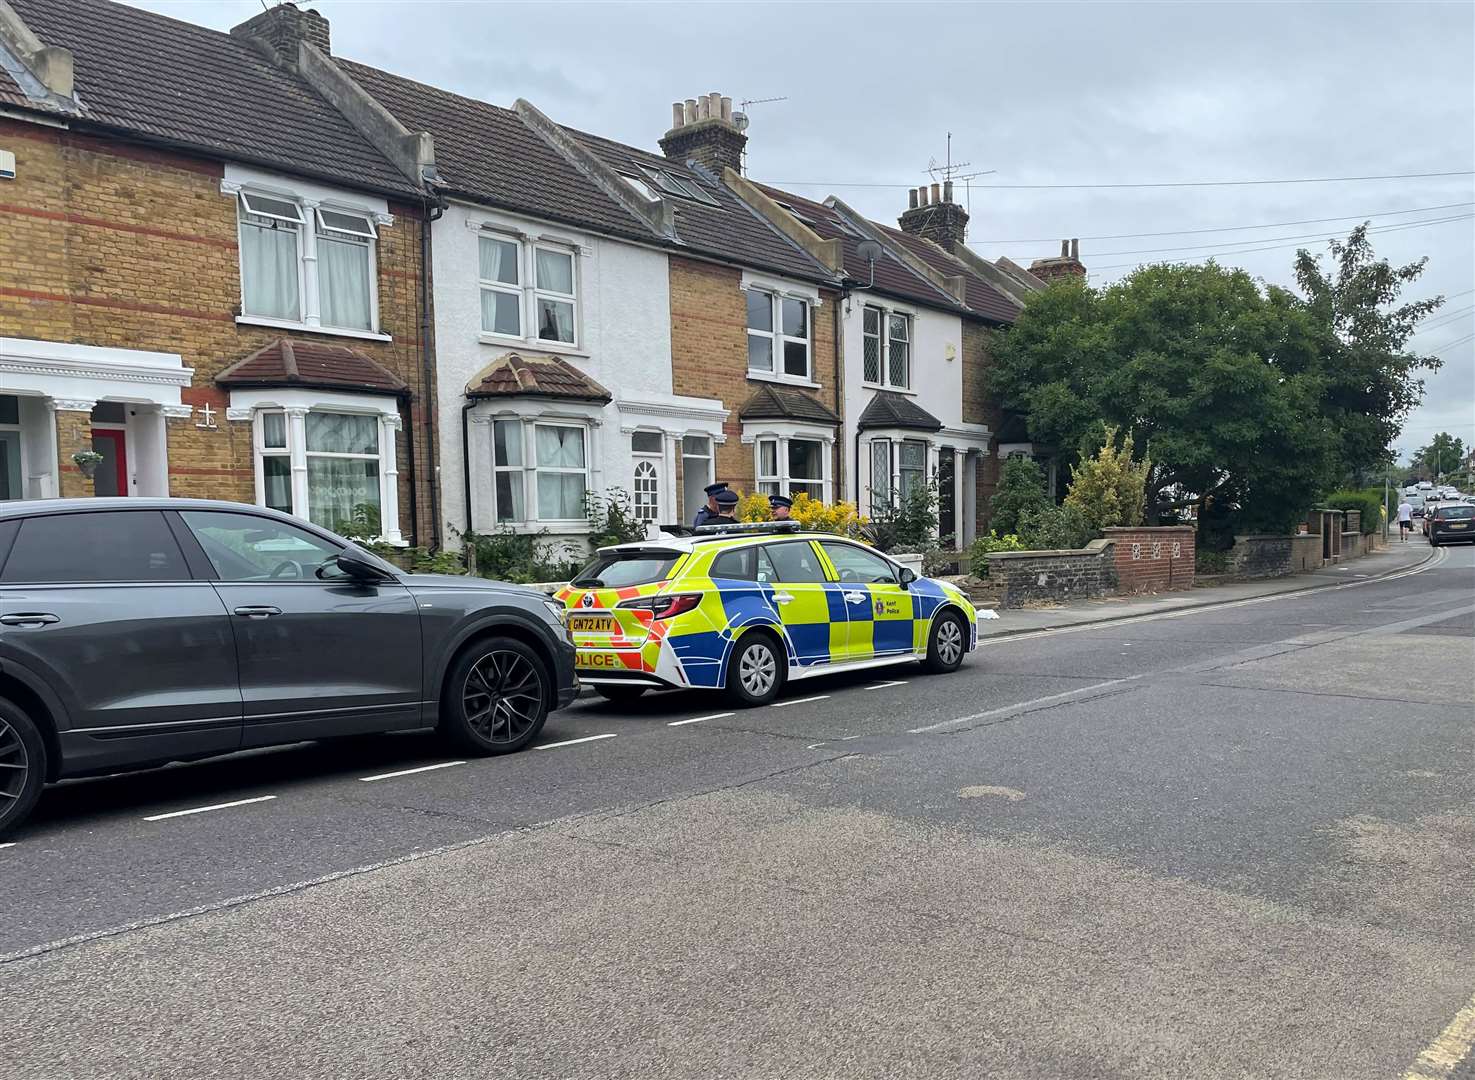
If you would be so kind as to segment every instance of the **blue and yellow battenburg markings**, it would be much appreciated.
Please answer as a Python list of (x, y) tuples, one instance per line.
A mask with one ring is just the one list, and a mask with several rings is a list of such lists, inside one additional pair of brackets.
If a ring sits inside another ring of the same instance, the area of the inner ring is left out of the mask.
[[(723, 552), (763, 543), (749, 537), (703, 543), (676, 563), (667, 580), (619, 589), (581, 589), (569, 585), (555, 595), (565, 604), (570, 633), (578, 650), (577, 667), (590, 679), (610, 672), (648, 675), (673, 686), (719, 688), (733, 642), (755, 626), (774, 628), (783, 637), (791, 669), (876, 659), (925, 655), (933, 618), (939, 607), (949, 603), (962, 610), (970, 629), (969, 650), (976, 648), (976, 613), (962, 592), (942, 582), (920, 577), (906, 588), (896, 584), (851, 583), (829, 580), (821, 583), (773, 583), (710, 577), (713, 560)], [(617, 607), (624, 601), (665, 593), (701, 593), (702, 599), (694, 610), (660, 621), (648, 610)], [(821, 546), (812, 544), (810, 549), (830, 580), (839, 577)], [(784, 536), (783, 542), (801, 541), (806, 537)]]

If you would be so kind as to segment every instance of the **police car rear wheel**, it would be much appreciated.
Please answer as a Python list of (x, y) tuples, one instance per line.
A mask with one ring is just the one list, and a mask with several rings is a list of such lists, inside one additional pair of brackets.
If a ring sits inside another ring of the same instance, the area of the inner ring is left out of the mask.
[(928, 670), (935, 673), (950, 673), (960, 667), (966, 649), (966, 630), (962, 618), (951, 612), (945, 612), (936, 619), (931, 632), (925, 665)]
[(740, 705), (755, 706), (767, 704), (777, 696), (782, 686), (782, 676), (779, 651), (773, 639), (765, 633), (752, 633), (743, 639), (729, 660), (726, 684), (729, 693)]

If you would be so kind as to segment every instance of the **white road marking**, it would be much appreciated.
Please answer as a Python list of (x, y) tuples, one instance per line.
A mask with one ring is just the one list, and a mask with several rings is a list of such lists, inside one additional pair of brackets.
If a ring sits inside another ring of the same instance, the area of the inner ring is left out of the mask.
[(11, 847), (16, 846), (16, 842), (8, 842), (6, 843), (0, 843), (0, 849), (3, 849)]
[(545, 750), (617, 737), (617, 733), (607, 733), (603, 734), (540, 745), (532, 748), (536, 750)]
[(721, 713), (669, 722), (666, 726), (680, 726), (702, 722), (710, 720), (725, 718), (733, 716), (732, 712)]
[(908, 680), (897, 680), (874, 684), (863, 688), (866, 690), (876, 690), (904, 685), (908, 684)]
[(274, 800), (278, 797), (274, 795), (264, 796), (211, 805), (144, 817), (145, 821), (152, 822), (209, 812), (268, 801)]
[(816, 695), (810, 697), (786, 701), (770, 703), (770, 707), (785, 707), (828, 699), (831, 695)]
[(1403, 1073), (1402, 1080), (1446, 1080), (1475, 1047), (1475, 996), (1472, 996), (1439, 1036), (1422, 1051), (1412, 1066)]
[(358, 778), (363, 782), (372, 782), (432, 771), (465, 764), (465, 761), (459, 760), (439, 763), (399, 771)]
[(928, 733), (969, 723), (1008, 713), (1029, 711), (1031, 707), (1066, 701), (1108, 687), (1133, 681), (1143, 676), (1109, 680), (1073, 690), (1016, 703), (923, 727), (907, 730), (911, 734)]

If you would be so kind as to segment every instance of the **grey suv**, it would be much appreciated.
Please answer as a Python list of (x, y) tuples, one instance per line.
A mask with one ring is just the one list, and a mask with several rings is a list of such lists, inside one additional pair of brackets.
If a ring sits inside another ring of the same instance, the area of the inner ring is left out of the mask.
[(574, 651), (562, 621), (562, 608), (534, 590), (473, 578), (405, 573), (334, 534), (275, 511), (223, 501), (127, 498), (0, 503), (0, 836), (27, 816), (45, 782), (310, 739), (435, 726), (464, 753), (497, 754), (522, 749), (537, 736), (550, 710), (567, 704), (577, 692)]

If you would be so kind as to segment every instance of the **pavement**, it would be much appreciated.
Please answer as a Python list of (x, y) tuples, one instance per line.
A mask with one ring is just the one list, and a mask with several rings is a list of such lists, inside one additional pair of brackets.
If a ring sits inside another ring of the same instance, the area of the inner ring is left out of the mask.
[(552, 717), (536, 748), (508, 758), (461, 762), (421, 734), (298, 747), (55, 787), (0, 858), (0, 1074), (8, 1080), (156, 1077), (746, 1077), (1237, 1078), (1475, 1080), (1475, 774), (1475, 549), (1413, 546), (1313, 577), (1191, 594), (1182, 602), (1126, 601), (1110, 621), (1021, 626), (1023, 619), (1071, 614), (1008, 611), (959, 673), (931, 678), (908, 666), (796, 683), (774, 706), (740, 711), (698, 693), (654, 694), (629, 707), (583, 700)]

